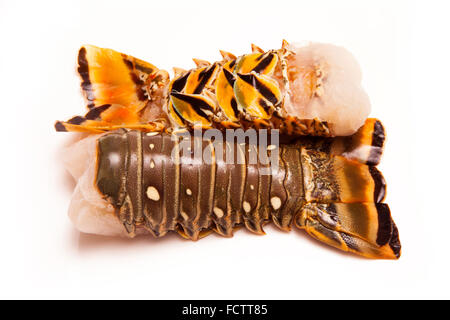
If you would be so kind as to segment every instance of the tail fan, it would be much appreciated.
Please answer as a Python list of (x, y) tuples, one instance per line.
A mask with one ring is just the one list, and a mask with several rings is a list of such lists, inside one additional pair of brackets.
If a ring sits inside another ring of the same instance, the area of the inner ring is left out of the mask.
[(152, 98), (152, 94), (159, 88), (163, 87), (168, 80), (168, 73), (155, 67), (151, 64), (128, 55), (123, 54), (110, 49), (99, 48), (91, 45), (87, 45), (80, 48), (78, 58), (78, 72), (81, 78), (81, 88), (87, 101), (88, 113), (84, 116), (76, 116), (65, 122), (59, 121), (55, 123), (55, 130), (60, 131), (101, 132), (120, 127), (148, 129), (155, 126), (141, 119), (141, 113)]
[(369, 258), (382, 259), (396, 259), (400, 257), (401, 246), (399, 240), (397, 227), (391, 217), (388, 205), (383, 203), (309, 203), (303, 207), (295, 222), (296, 226), (306, 230), (310, 235), (319, 240), (342, 250), (356, 253)]
[(342, 156), (337, 156), (322, 152), (303, 149), (301, 157), (304, 180), (304, 190), (306, 203), (296, 216), (295, 225), (299, 228), (304, 229), (314, 238), (345, 251), (350, 251), (369, 258), (386, 259), (399, 259), (401, 248), (397, 228), (391, 217), (389, 208), (387, 204), (381, 203), (385, 197), (386, 183), (381, 173), (373, 166), (366, 165), (346, 158)]
[(143, 122), (138, 118), (136, 114), (131, 114), (128, 108), (121, 105), (114, 105), (107, 104), (94, 107), (87, 112), (85, 116), (76, 116), (66, 121), (56, 121), (55, 126), (56, 131), (60, 132), (64, 132), (68, 131), (75, 132), (100, 133), (114, 130), (126, 127), (129, 129), (138, 129), (149, 132), (156, 131), (162, 131), (166, 128), (164, 122), (159, 121), (149, 122)]
[(144, 86), (147, 79), (156, 73), (159, 70), (151, 64), (135, 58), (110, 49), (99, 48), (91, 45), (86, 45), (79, 50), (78, 61), (78, 72), (82, 80), (81, 86), (88, 103), (89, 108), (105, 104), (117, 104), (128, 107), (136, 112), (144, 108), (148, 100)]

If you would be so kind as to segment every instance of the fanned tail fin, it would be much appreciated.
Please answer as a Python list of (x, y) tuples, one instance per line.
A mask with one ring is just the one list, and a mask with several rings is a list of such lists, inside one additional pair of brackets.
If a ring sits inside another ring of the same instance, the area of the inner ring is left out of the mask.
[(56, 131), (61, 132), (67, 132), (65, 131), (76, 132), (99, 133), (115, 130), (121, 128), (136, 129), (147, 131), (163, 131), (165, 127), (164, 121), (142, 122), (137, 114), (130, 113), (129, 109), (121, 105), (114, 105), (106, 104), (92, 108), (83, 116), (76, 116), (66, 121), (56, 121), (55, 126)]
[(397, 228), (391, 217), (389, 208), (387, 204), (381, 203), (385, 197), (386, 183), (381, 173), (373, 166), (366, 165), (343, 157), (313, 150), (303, 149), (301, 157), (304, 180), (304, 194), (307, 202), (296, 216), (295, 225), (299, 228), (304, 229), (311, 235), (321, 241), (345, 251), (353, 252), (369, 258), (384, 259), (397, 259), (400, 255), (401, 247)]
[(141, 113), (152, 98), (153, 93), (168, 82), (168, 73), (144, 61), (110, 49), (99, 48), (91, 45), (87, 45), (80, 48), (78, 56), (78, 70), (81, 80), (81, 88), (87, 102), (88, 112), (85, 116), (76, 116), (67, 121), (57, 121), (55, 127), (57, 131), (103, 132), (117, 127), (140, 128), (144, 129), (154, 126), (141, 119)]
[(391, 217), (388, 205), (383, 203), (309, 203), (303, 207), (295, 222), (296, 226), (306, 230), (310, 235), (319, 240), (344, 251), (349, 251), (369, 258), (380, 259), (397, 259), (400, 255), (401, 246), (399, 240), (397, 227)]
[(91, 45), (87, 45), (80, 48), (78, 58), (78, 72), (82, 80), (81, 86), (88, 103), (89, 108), (96, 106), (107, 104), (116, 104), (128, 107), (132, 111), (137, 112), (144, 108), (149, 98), (145, 89), (146, 82), (156, 75), (159, 69), (151, 64), (133, 57), (110, 49), (100, 48)]

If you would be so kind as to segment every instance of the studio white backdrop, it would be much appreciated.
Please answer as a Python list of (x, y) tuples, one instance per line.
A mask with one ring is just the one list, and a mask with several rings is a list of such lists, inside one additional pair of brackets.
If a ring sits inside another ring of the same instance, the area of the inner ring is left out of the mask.
[[(134, 298), (157, 299), (222, 299), (409, 298), (449, 298), (448, 215), (448, 143), (446, 139), (448, 113), (448, 63), (446, 2), (381, 1), (16, 1), (0, 2), (0, 84), (2, 119), (1, 171), (0, 298)], [(77, 50), (83, 43), (111, 48), (146, 60), (163, 69), (170, 70), (173, 66), (193, 68), (192, 57), (213, 61), (220, 59), (219, 48), (239, 55), (250, 51), (250, 42), (267, 49), (280, 47), (282, 39), (290, 41), (309, 41), (328, 42), (345, 47), (355, 55), (363, 70), (363, 84), (372, 102), (372, 116), (382, 120), (387, 130), (388, 140), (380, 168), (388, 183), (387, 200), (398, 227), (403, 248), (399, 261), (373, 261), (342, 253), (320, 244), (301, 231), (284, 233), (269, 225), (264, 236), (256, 236), (241, 230), (231, 240), (213, 235), (197, 242), (186, 241), (174, 235), (158, 240), (145, 237), (132, 240), (81, 234), (72, 226), (66, 214), (74, 184), (59, 163), (59, 151), (70, 135), (53, 131), (54, 121), (85, 112), (75, 65)]]

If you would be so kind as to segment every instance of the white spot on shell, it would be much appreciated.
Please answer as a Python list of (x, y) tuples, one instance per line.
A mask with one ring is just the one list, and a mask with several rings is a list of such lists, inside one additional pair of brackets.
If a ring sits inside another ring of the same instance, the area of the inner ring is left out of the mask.
[(146, 193), (148, 198), (154, 201), (156, 201), (160, 200), (160, 196), (158, 191), (155, 187), (151, 186), (149, 188), (148, 186)]
[(192, 193), (191, 189), (187, 188), (189, 189), (186, 189), (186, 194), (190, 196), (192, 195)]
[(276, 149), (276, 145), (269, 145), (267, 148), (268, 151)]
[(150, 132), (145, 135), (149, 136), (154, 136), (159, 134), (159, 132)]
[(223, 210), (217, 207), (214, 207), (213, 211), (215, 215), (219, 218), (222, 218), (224, 214)]
[(251, 207), (249, 202), (245, 201), (243, 203), (243, 208), (246, 213), (250, 212), (251, 211)]
[(153, 160), (150, 162), (150, 168), (154, 168), (155, 166), (155, 164)]
[(250, 185), (250, 189), (253, 190), (254, 190), (254, 186), (252, 185)]
[(154, 148), (154, 144), (150, 144), (149, 146), (152, 151)]
[(281, 199), (278, 197), (272, 197), (270, 201), (273, 208), (274, 209), (276, 210), (280, 208), (281, 206)]

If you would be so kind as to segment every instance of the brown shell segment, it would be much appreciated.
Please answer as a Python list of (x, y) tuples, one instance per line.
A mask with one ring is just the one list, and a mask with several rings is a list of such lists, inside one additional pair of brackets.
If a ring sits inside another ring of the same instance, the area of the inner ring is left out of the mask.
[(281, 149), (280, 160), (284, 163), (286, 175), (283, 181), (284, 189), (286, 193), (286, 200), (278, 213), (274, 219), (275, 224), (280, 228), (286, 231), (289, 231), (294, 217), (303, 205), (305, 200), (304, 198), (302, 165), (300, 159), (300, 150), (296, 148), (291, 148), (287, 147)]

